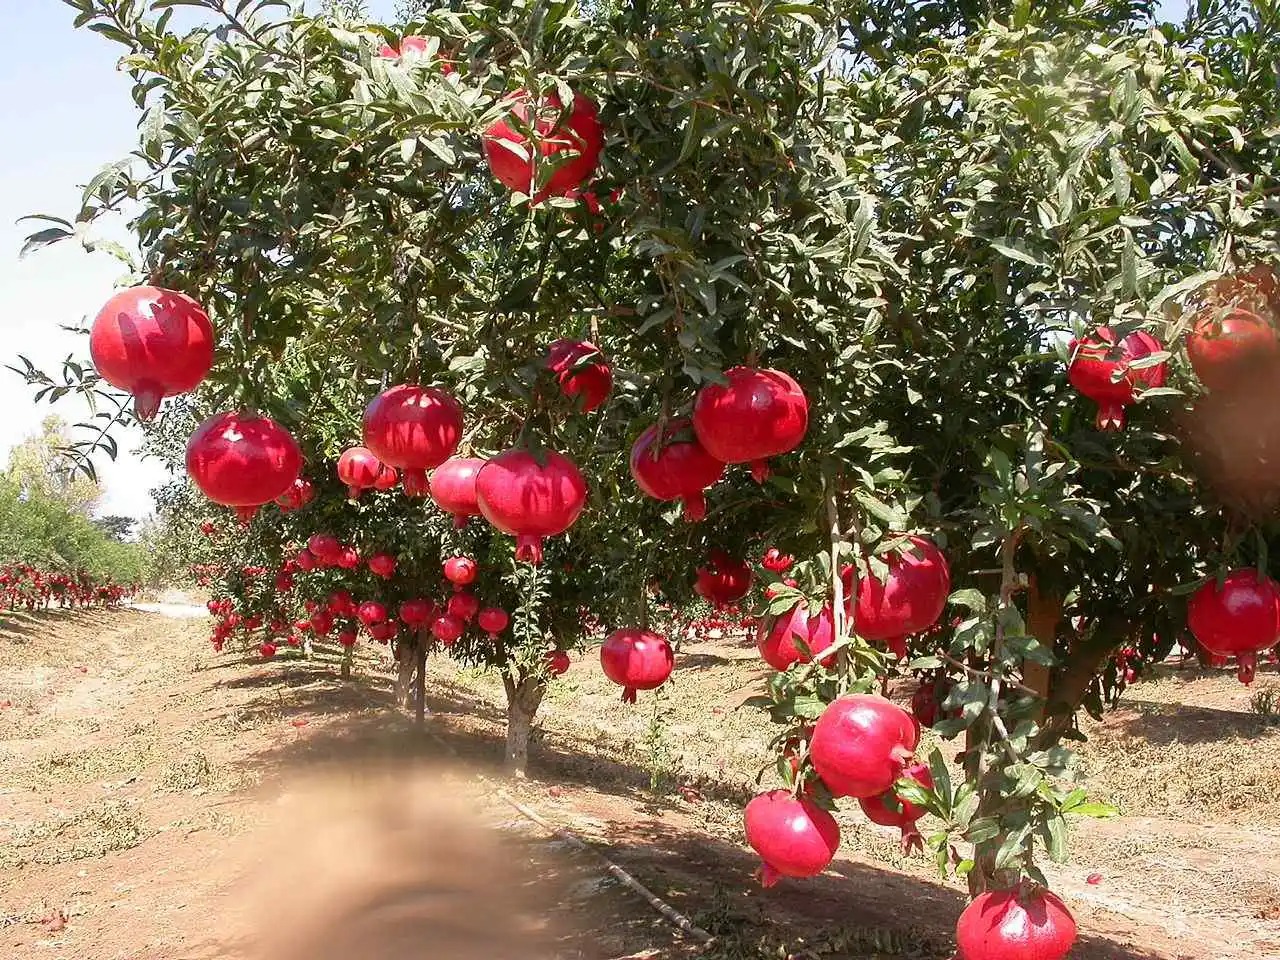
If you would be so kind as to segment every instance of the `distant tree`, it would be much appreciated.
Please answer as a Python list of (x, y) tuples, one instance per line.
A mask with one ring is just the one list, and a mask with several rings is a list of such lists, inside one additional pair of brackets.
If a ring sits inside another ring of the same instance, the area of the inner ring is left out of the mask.
[(77, 471), (72, 460), (65, 452), (68, 445), (67, 424), (58, 416), (49, 416), (42, 421), (40, 433), (29, 437), (14, 447), (10, 455), (5, 474), (28, 497), (36, 496), (61, 503), (71, 512), (84, 517), (89, 517), (102, 495), (102, 488), (96, 481)]
[(116, 515), (109, 515), (101, 517), (94, 518), (92, 522), (110, 537), (119, 542), (125, 542), (129, 537), (137, 523), (135, 519), (129, 517)]

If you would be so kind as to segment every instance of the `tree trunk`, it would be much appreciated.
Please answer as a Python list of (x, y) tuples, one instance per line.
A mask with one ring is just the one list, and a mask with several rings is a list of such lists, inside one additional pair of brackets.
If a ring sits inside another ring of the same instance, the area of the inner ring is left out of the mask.
[(412, 702), (412, 687), (411, 683), (416, 661), (415, 653), (416, 641), (414, 643), (398, 644), (396, 649), (397, 669), (397, 676), (395, 688), (396, 703), (403, 709), (409, 709)]
[(508, 773), (521, 779), (527, 770), (529, 741), (535, 716), (545, 693), (545, 684), (535, 677), (523, 677), (518, 685), (509, 674), (503, 673), (503, 679), (507, 697), (507, 734), (505, 764)]
[[(1052, 652), (1055, 647), (1058, 625), (1062, 615), (1062, 599), (1054, 594), (1040, 592), (1033, 576), (1030, 581), (1027, 597), (1027, 631), (1046, 649)], [(1023, 684), (1036, 691), (1044, 702), (1038, 706), (1032, 718), (1038, 724), (1043, 724), (1046, 709), (1051, 692), (1051, 667), (1025, 658), (1022, 664)]]
[(420, 728), (424, 725), (426, 709), (425, 702), (426, 643), (420, 635), (416, 645), (416, 673), (414, 687), (414, 698), (415, 724)]

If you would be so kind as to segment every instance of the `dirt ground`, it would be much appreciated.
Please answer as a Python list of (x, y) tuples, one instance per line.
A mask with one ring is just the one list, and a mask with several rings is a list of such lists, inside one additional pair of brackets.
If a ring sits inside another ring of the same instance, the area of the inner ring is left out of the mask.
[[(901, 856), (895, 834), (845, 813), (843, 849), (828, 875), (763, 891), (750, 878), (758, 862), (742, 844), (740, 815), (768, 755), (769, 724), (757, 711), (737, 709), (763, 675), (753, 649), (735, 637), (685, 647), (669, 690), (626, 708), (592, 661), (576, 662), (543, 706), (528, 781), (512, 785), (499, 778), (502, 691), (493, 678), (439, 663), (428, 692), (432, 714), (423, 733), (391, 709), (390, 676), (375, 647), (344, 683), (334, 660), (211, 654), (203, 621), (130, 610), (27, 617), (0, 631), (0, 957), (58, 960), (258, 960), (268, 948), (272, 960), (471, 955), (442, 947), (462, 916), (519, 946), (482, 950), (484, 958), (768, 957), (945, 958), (962, 898), (958, 885), (939, 880), (929, 861)], [(1076, 958), (1280, 959), (1280, 723), (1257, 714), (1230, 672), (1173, 671), (1133, 688), (1123, 708), (1088, 726), (1081, 767), (1092, 795), (1119, 805), (1123, 818), (1079, 823), (1070, 864), (1046, 871), (1081, 921)], [(600, 863), (522, 817), (504, 798), (504, 793), (590, 843), (717, 939), (700, 952)], [(391, 940), (401, 931), (414, 946), (401, 954), (342, 946), (354, 936)], [(1254, 690), (1280, 682), (1268, 669)]]

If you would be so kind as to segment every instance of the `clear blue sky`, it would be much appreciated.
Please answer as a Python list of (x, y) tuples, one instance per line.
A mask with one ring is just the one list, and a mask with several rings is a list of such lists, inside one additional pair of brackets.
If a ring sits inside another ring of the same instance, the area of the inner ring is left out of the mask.
[[(60, 323), (73, 324), (93, 315), (121, 278), (123, 265), (106, 254), (89, 255), (71, 241), (57, 244), (19, 262), (16, 255), (30, 226), (14, 222), (29, 213), (49, 213), (70, 219), (78, 208), (81, 187), (103, 164), (126, 155), (136, 141), (136, 118), (127, 77), (115, 71), (122, 47), (85, 30), (72, 30), (73, 10), (57, 0), (0, 0), (4, 29), (0, 34), (0, 130), (6, 131), (9, 147), (0, 153), (0, 347), (0, 363), (8, 364), (21, 352), (48, 370), (69, 353), (87, 356), (85, 340), (57, 329)], [(122, 455), (116, 463), (99, 464), (107, 492), (101, 511), (141, 517), (152, 511), (150, 489), (166, 477), (158, 463), (141, 461), (131, 452), (139, 437), (120, 436)], [(53, 411), (71, 421), (85, 419), (86, 410), (66, 400), (54, 407), (34, 407), (28, 387), (14, 374), (0, 369), (0, 465), (14, 444), (37, 430), (42, 417)], [(391, 17), (395, 0), (374, 0), (369, 6), (374, 16)], [(1181, 16), (1186, 0), (1164, 0), (1165, 15)]]

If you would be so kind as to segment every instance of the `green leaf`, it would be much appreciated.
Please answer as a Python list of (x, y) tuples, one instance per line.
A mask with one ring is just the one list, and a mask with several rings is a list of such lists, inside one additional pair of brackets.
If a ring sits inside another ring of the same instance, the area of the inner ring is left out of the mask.
[(1029, 248), (1025, 242), (1011, 237), (1003, 237), (990, 241), (990, 246), (995, 250), (1008, 258), (1027, 264), (1044, 268), (1048, 268), (1049, 264)]
[(74, 236), (74, 232), (60, 227), (49, 227), (36, 232), (27, 237), (19, 254), (19, 258), (24, 258), (29, 254), (48, 245), (60, 241), (69, 237)]

